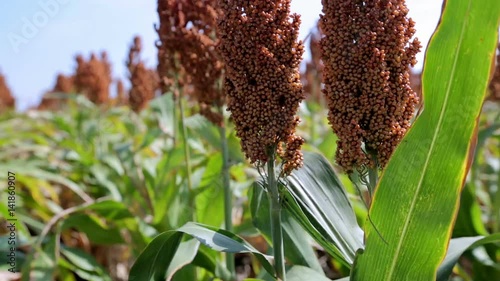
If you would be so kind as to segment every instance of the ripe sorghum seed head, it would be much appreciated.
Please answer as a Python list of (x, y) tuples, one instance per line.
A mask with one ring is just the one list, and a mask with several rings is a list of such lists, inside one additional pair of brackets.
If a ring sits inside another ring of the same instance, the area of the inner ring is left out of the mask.
[(310, 101), (320, 102), (322, 99), (321, 87), (322, 69), (323, 67), (321, 59), (321, 55), (320, 44), (321, 35), (319, 27), (310, 33), (309, 46), (309, 50), (311, 55), (311, 59), (305, 64), (305, 68), (301, 76), (301, 80), (303, 85), (307, 100)]
[(0, 73), (0, 111), (2, 111), (6, 110), (10, 108), (14, 108), (15, 106), (15, 100), (11, 93), (11, 92), (6, 82), (6, 80), (4, 76)]
[(408, 10), (403, 0), (380, 0), (366, 1), (344, 0), (323, 0), (323, 14), (320, 20), (320, 27), (324, 35), (321, 41), (323, 68), (324, 93), (330, 110), (328, 118), (334, 131), (339, 138), (336, 156), (338, 164), (348, 172), (365, 165), (375, 166), (367, 151), (375, 155), (381, 167), (385, 166), (389, 158), (409, 127), (415, 106), (418, 102), (418, 97), (411, 88), (409, 81), (410, 77), (409, 68), (417, 63), (415, 57), (421, 46), (417, 39), (410, 41), (415, 32), (414, 22), (407, 17)]
[(86, 61), (80, 54), (76, 58), (77, 66), (74, 77), (74, 85), (76, 92), (84, 94), (93, 102), (96, 104), (101, 104), (107, 102), (109, 98), (109, 88), (112, 80), (111, 75), (111, 66), (107, 59), (107, 55), (104, 51), (99, 59), (95, 54), (91, 54), (90, 60)]
[(299, 66), (303, 52), (303, 43), (297, 40), (300, 22), (299, 15), (290, 15), (290, 0), (258, 0), (254, 1), (236, 0), (219, 0), (223, 16), (219, 18), (218, 27), (220, 42), (218, 49), (226, 65), (226, 77), (225, 88), (228, 99), (228, 109), (231, 113), (243, 150), (252, 163), (264, 163), (268, 161), (268, 149), (275, 146), (284, 161), (284, 173), (288, 173), (302, 164), (302, 156), (300, 149), (304, 139), (295, 135), (295, 128), (299, 121), (295, 116), (300, 102), (305, 98), (299, 76)]
[(75, 91), (74, 80), (74, 76), (67, 76), (62, 74), (58, 74), (57, 77), (56, 82), (52, 90), (48, 92), (43, 96), (41, 101), (39, 105), (38, 104), (38, 109), (43, 110), (55, 110), (60, 109), (64, 106), (66, 101), (64, 99), (51, 97), (50, 95), (54, 93), (72, 93)]
[(137, 36), (134, 39), (129, 51), (127, 66), (129, 70), (129, 78), (131, 83), (131, 87), (129, 95), (129, 104), (132, 109), (137, 112), (145, 108), (150, 100), (154, 98), (159, 84), (158, 79), (159, 81), (156, 71), (146, 68), (140, 57), (142, 46), (141, 38)]
[[(212, 110), (212, 106), (222, 106), (224, 102), (223, 92), (217, 84), (221, 84), (223, 65), (216, 53), (215, 47), (217, 43), (216, 34), (216, 19), (219, 13), (216, 7), (216, 0), (204, 0), (200, 1), (190, 0), (158, 0), (158, 11), (160, 19), (160, 24), (157, 30), (160, 38), (157, 46), (159, 50), (159, 59), (158, 70), (161, 77), (163, 91), (167, 91), (176, 79), (179, 86), (189, 85), (188, 94), (200, 104), (200, 113), (215, 124), (222, 125), (222, 115)], [(188, 87), (184, 88), (185, 93)]]
[(122, 80), (120, 79), (119, 78), (116, 82), (116, 104), (119, 105), (124, 105), (128, 104), (128, 96), (126, 92), (125, 87)]

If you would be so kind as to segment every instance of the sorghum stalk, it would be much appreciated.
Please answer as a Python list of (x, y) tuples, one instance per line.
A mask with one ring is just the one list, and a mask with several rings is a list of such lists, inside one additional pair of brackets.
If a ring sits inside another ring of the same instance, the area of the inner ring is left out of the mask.
[[(162, 76), (161, 85), (164, 92), (175, 83), (177, 89), (183, 88), (183, 94), (190, 97), (199, 104), (200, 114), (219, 127), (219, 132), (221, 136), (221, 148), (223, 156), (223, 168), (222, 172), (224, 189), (224, 199), (225, 205), (224, 210), (226, 230), (232, 231), (232, 192), (230, 188), (228, 149), (225, 126), (222, 111), (225, 99), (222, 87), (223, 65), (215, 49), (217, 43), (216, 26), (216, 20), (221, 10), (216, 8), (216, 0), (204, 0), (200, 1), (184, 0), (158, 0), (158, 11), (160, 23), (157, 30), (160, 39), (157, 45), (158, 49), (158, 71)], [(181, 133), (184, 137), (186, 155), (189, 155), (185, 130), (182, 102), (178, 100), (181, 120)], [(226, 254), (226, 263), (232, 279), (236, 278), (234, 260), (234, 255)], [(177, 100), (182, 99), (182, 95), (174, 96)], [(175, 81), (171, 80), (175, 75)], [(186, 167), (190, 167), (189, 161)]]
[(269, 159), (267, 163), (267, 174), (268, 190), (267, 194), (270, 205), (270, 215), (272, 236), (276, 275), (277, 279), (285, 281), (286, 280), (285, 265), (284, 255), (283, 238), (281, 223), (281, 207), (280, 198), (275, 171), (275, 148), (269, 148)]
[[(228, 146), (224, 121), (223, 122), (222, 126), (218, 126), (221, 139), (221, 147), (223, 159), (222, 175), (223, 179), (224, 197), (224, 214), (225, 230), (232, 232), (233, 228), (232, 219), (232, 191), (230, 185), (230, 170), (229, 155)], [(235, 270), (235, 265), (234, 254), (230, 253), (226, 253), (226, 266), (231, 276), (231, 281), (236, 279)], [(222, 117), (222, 107), (219, 107), (219, 111)]]
[[(220, 40), (218, 50), (225, 63), (226, 74), (225, 89), (228, 100), (228, 107), (244, 152), (251, 163), (263, 168), (267, 163), (267, 193), (271, 207), (270, 213), (276, 273), (279, 280), (285, 280), (285, 264), (281, 220), (281, 199), (278, 192), (277, 175), (284, 176), (302, 165), (302, 154), (299, 149), (305, 140), (295, 134), (295, 128), (300, 120), (295, 116), (300, 102), (305, 98), (300, 80), (298, 67), (303, 53), (303, 43), (297, 40), (300, 22), (300, 16), (290, 13), (290, 0), (258, 0), (254, 1), (238, 0), (220, 0), (219, 4), (222, 14), (218, 21), (218, 32)], [(275, 170), (276, 160), (278, 156), (283, 160), (283, 169), (278, 174)]]
[(189, 207), (192, 208), (192, 217), (194, 221), (196, 214), (196, 210), (192, 184), (191, 177), (192, 173), (191, 172), (191, 167), (189, 146), (188, 142), (187, 129), (185, 125), (185, 115), (183, 103), (183, 88), (177, 86), (177, 81), (176, 84), (176, 90), (178, 94), (177, 99), (179, 110), (180, 119), (181, 131), (183, 142), (184, 153), (186, 169), (186, 176), (187, 186), (189, 193)]

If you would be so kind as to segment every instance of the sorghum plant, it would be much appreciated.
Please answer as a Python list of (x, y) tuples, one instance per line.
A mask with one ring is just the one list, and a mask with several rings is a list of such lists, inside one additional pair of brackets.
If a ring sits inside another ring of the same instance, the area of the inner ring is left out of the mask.
[(311, 31), (309, 41), (309, 50), (311, 57), (310, 61), (306, 62), (304, 71), (301, 74), (301, 79), (304, 89), (306, 95), (306, 99), (318, 102), (322, 101), (321, 85), (322, 71), (323, 67), (321, 59), (321, 48), (320, 44), (321, 34), (319, 28), (315, 28), (315, 30)]
[(293, 169), (301, 166), (302, 156), (300, 149), (304, 139), (294, 134), (299, 118), (295, 115), (304, 96), (298, 68), (303, 52), (303, 43), (297, 40), (300, 21), (300, 17), (296, 14), (290, 15), (290, 1), (261, 1), (250, 2), (246, 1), (219, 1), (224, 15), (218, 23), (220, 40), (219, 50), (226, 65), (226, 93), (228, 97), (228, 109), (236, 126), (243, 150), (252, 163), (262, 164), (267, 163), (272, 155), (279, 151), (284, 161), (284, 170), (287, 174)]
[(56, 82), (52, 90), (48, 92), (43, 96), (41, 101), (39, 105), (38, 104), (38, 109), (45, 110), (50, 110), (61, 109), (63, 105), (64, 100), (51, 97), (51, 94), (56, 93), (70, 93), (74, 92), (74, 76), (67, 76), (63, 74), (57, 74)]
[(133, 39), (133, 43), (129, 50), (129, 53), (127, 63), (127, 67), (129, 71), (129, 77), (131, 84), (131, 88), (129, 94), (129, 106), (136, 112), (138, 112), (145, 108), (150, 100), (154, 98), (158, 87), (158, 76), (156, 71), (148, 69), (140, 57), (142, 46), (141, 38), (137, 36)]
[(88, 98), (88, 99), (96, 104), (101, 104), (107, 102), (109, 98), (109, 87), (112, 81), (111, 74), (111, 66), (107, 59), (107, 55), (104, 51), (99, 59), (95, 54), (92, 54), (88, 62), (80, 54), (76, 58), (77, 66), (74, 77), (74, 82), (75, 90), (79, 93), (85, 94)]
[(120, 79), (119, 78), (116, 82), (116, 104), (121, 105), (125, 105), (129, 103), (128, 98), (129, 100), (129, 98), (122, 80)]
[[(172, 90), (179, 103), (182, 125), (184, 116), (181, 93), (185, 92), (199, 104), (199, 112), (218, 127), (221, 138), (221, 149), (223, 157), (223, 172), (225, 226), (226, 230), (232, 231), (232, 192), (230, 188), (229, 161), (228, 146), (226, 136), (226, 131), (222, 108), (225, 102), (224, 92), (222, 88), (223, 82), (223, 64), (215, 49), (217, 44), (216, 27), (216, 19), (220, 12), (216, 7), (216, 0), (192, 1), (171, 1), (159, 0), (158, 5), (158, 11), (160, 19), (160, 24), (157, 30), (161, 41), (157, 44), (159, 57), (158, 70), (161, 78), (161, 86), (163, 91)], [(234, 268), (234, 257), (231, 253), (226, 258), (227, 267), (234, 278)], [(185, 145), (187, 163), (189, 163), (189, 153)], [(183, 135), (186, 140), (186, 133), (183, 125)]]
[(331, 1), (323, 0), (323, 14), (320, 21), (320, 26), (324, 36), (321, 40), (322, 58), (324, 65), (323, 80), (325, 84), (323, 92), (326, 97), (329, 109), (328, 118), (334, 131), (339, 138), (336, 156), (337, 162), (348, 174), (361, 167), (382, 168), (386, 165), (392, 153), (408, 129), (419, 97), (410, 87), (410, 67), (416, 64), (415, 56), (421, 47), (418, 39), (410, 40), (415, 32), (414, 21), (407, 17), (408, 10), (403, 0), (382, 0), (370, 1), (336, 0)]
[(297, 40), (300, 22), (299, 14), (290, 14), (290, 0), (270, 1), (265, 0), (251, 1), (236, 1), (220, 0), (219, 4), (223, 15), (218, 21), (218, 27), (220, 42), (218, 49), (224, 61), (226, 68), (225, 90), (228, 97), (228, 109), (231, 113), (243, 151), (252, 163), (262, 166), (267, 163), (268, 195), (271, 206), (271, 224), (273, 236), (273, 245), (277, 278), (281, 280), (285, 279), (281, 222), (281, 204), (274, 171), (275, 159), (278, 153), (283, 160), (282, 174), (287, 174), (302, 165), (302, 155), (300, 148), (304, 139), (294, 134), (299, 118), (295, 116), (300, 102), (305, 98), (300, 80), (298, 67), (303, 53), (303, 43)]
[(0, 110), (2, 111), (6, 110), (10, 108), (14, 108), (15, 106), (15, 100), (11, 93), (11, 92), (7, 84), (6, 85), (6, 80), (4, 76), (0, 73)]

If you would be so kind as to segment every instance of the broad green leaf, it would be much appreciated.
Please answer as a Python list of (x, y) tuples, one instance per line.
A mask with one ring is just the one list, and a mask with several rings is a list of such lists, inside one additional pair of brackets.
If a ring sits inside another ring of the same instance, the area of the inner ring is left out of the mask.
[(459, 197), (467, 172), (468, 155), (490, 75), (491, 64), (497, 42), (497, 32), (500, 16), (500, 0), (455, 0), (446, 1), (440, 23), (429, 44), (423, 74), (424, 109), (395, 152), (382, 175), (371, 205), (370, 216), (376, 228), (371, 223), (366, 223), (366, 248), (357, 258), (351, 276), (352, 280), (398, 281), (405, 280), (434, 280), (439, 265), (444, 258), (458, 207)]
[[(283, 209), (282, 212), (282, 220), (283, 236), (285, 248), (284, 247), (285, 258), (292, 264), (306, 266), (324, 275), (322, 268), (312, 247), (312, 245), (308, 236), (298, 223), (288, 214), (287, 210)], [(272, 244), (271, 235), (272, 237), (271, 227), (269, 223), (270, 217), (270, 210), (269, 201), (261, 182), (256, 182), (251, 190), (252, 192), (250, 206), (252, 214), (252, 220), (255, 227), (259, 229), (269, 243)]]
[(363, 233), (358, 225), (351, 205), (344, 190), (340, 181), (335, 174), (332, 167), (324, 157), (316, 153), (304, 153), (304, 166), (300, 169), (293, 172), (287, 179), (287, 186), (288, 194), (286, 194), (285, 207), (311, 236), (329, 253), (345, 263), (348, 267), (353, 263), (356, 251), (363, 247)]
[(39, 281), (52, 280), (55, 274), (57, 262), (56, 253), (58, 245), (56, 240), (61, 238), (55, 235), (48, 238), (48, 242), (42, 247), (42, 251), (38, 252), (36, 258), (32, 260), (30, 276), (33, 278), (30, 280)]
[(296, 265), (286, 272), (287, 281), (302, 281), (306, 280), (323, 281), (331, 281), (328, 278), (314, 270), (310, 268), (302, 266)]
[(129, 281), (164, 281), (166, 276), (168, 267), (169, 267), (182, 240), (183, 233), (175, 231), (167, 231), (155, 237), (137, 259), (131, 269), (129, 275)]
[(461, 194), (460, 203), (460, 207), (457, 216), (456, 222), (453, 231), (453, 237), (461, 237), (477, 235), (486, 235), (487, 231), (483, 223), (482, 218), (482, 214), (481, 207), (475, 195), (475, 190), (473, 182), (466, 184)]
[(109, 245), (123, 243), (124, 241), (118, 228), (110, 226), (102, 222), (100, 218), (94, 215), (82, 214), (73, 214), (64, 221), (62, 225), (62, 230), (73, 228), (77, 230), (86, 234), (90, 241), (95, 244), (105, 245)]
[(171, 280), (167, 279), (167, 281), (176, 281), (195, 280), (200, 280), (198, 275), (197, 274), (197, 269), (194, 265), (190, 264), (188, 264), (176, 272), (172, 278)]
[(274, 269), (269, 262), (270, 257), (267, 256), (261, 253), (248, 243), (241, 238), (234, 234), (225, 230), (190, 222), (186, 224), (178, 230), (198, 239), (203, 244), (216, 251), (234, 253), (252, 253), (261, 263), (267, 271), (274, 274)]
[(448, 248), (448, 252), (437, 273), (437, 281), (447, 281), (452, 273), (453, 268), (462, 254), (466, 251), (477, 247), (491, 243), (500, 243), (500, 233), (496, 233), (485, 237), (480, 236), (472, 237), (467, 237), (455, 238), (451, 240)]
[(232, 233), (227, 231), (200, 224), (189, 222), (177, 230), (164, 232), (156, 237), (152, 241), (140, 255), (132, 267), (129, 277), (129, 281), (156, 281), (165, 280), (167, 274), (167, 270), (171, 265), (181, 242), (183, 235), (186, 234), (197, 239), (200, 242), (213, 250), (221, 252), (242, 253), (250, 253), (254, 254), (268, 272), (274, 273), (274, 270), (269, 261), (269, 257), (261, 253), (252, 246), (239, 237)]
[(224, 219), (224, 192), (222, 184), (222, 155), (219, 153), (210, 156), (207, 162), (198, 188), (199, 192), (195, 197), (196, 202), (197, 222), (214, 226), (221, 226)]
[(90, 280), (111, 281), (110, 276), (106, 272), (104, 268), (97, 262), (93, 256), (79, 249), (66, 247), (61, 247), (61, 254), (71, 263), (70, 267), (82, 278), (86, 280)]
[(189, 264), (193, 261), (197, 254), (200, 243), (197, 239), (191, 239), (180, 244), (177, 251), (175, 253), (174, 257), (167, 270), (166, 280), (169, 281), (171, 280), (175, 273), (182, 269), (185, 266)]

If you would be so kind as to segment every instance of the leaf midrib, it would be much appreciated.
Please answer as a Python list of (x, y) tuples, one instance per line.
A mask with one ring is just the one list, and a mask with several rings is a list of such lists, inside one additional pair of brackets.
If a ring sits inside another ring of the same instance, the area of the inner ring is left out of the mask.
[[(431, 144), (427, 154), (423, 169), (418, 183), (416, 191), (411, 203), (409, 211), (404, 223), (402, 233), (399, 240), (396, 248), (395, 255), (388, 273), (386, 280), (392, 280), (393, 275), (395, 270), (396, 264), (400, 254), (402, 245), (405, 240), (407, 233), (409, 225), (410, 219), (413, 215), (418, 196), (422, 187), (423, 180), (425, 176), (430, 160), (430, 156), (432, 155), (438, 134), (441, 130), (442, 123), (444, 118), (444, 113), (448, 106), (448, 101), (450, 94), (451, 87), (454, 75), (455, 75), (456, 66), (458, 59), (458, 55), (461, 49), (462, 41), (469, 18), (467, 17), (463, 22), (460, 34), (458, 45), (455, 54), (452, 68), (448, 82), (444, 103), (439, 116), (438, 123), (434, 132)], [(465, 14), (468, 14), (470, 10), (472, 0), (469, 0), (467, 9)]]

